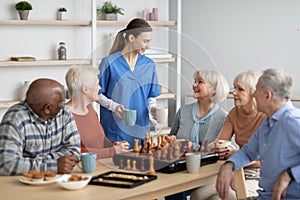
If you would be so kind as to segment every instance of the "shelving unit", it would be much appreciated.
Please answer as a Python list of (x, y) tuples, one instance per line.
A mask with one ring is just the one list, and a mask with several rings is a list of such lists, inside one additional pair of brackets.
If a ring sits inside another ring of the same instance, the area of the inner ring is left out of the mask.
[[(35, 26), (91, 26), (93, 21), (89, 20), (0, 20), (0, 26), (10, 26), (8, 25), (17, 26), (22, 26), (26, 25)], [(127, 21), (112, 21), (98, 20), (97, 23), (98, 26), (124, 26), (129, 22)], [(175, 26), (177, 22), (173, 21), (148, 21), (148, 23), (152, 26)]]
[[(0, 101), (0, 109), (4, 109), (8, 108), (13, 105), (19, 102), (19, 100), (8, 100), (4, 101)], [(161, 95), (157, 97), (158, 100), (169, 99), (175, 99), (176, 97), (177, 96), (173, 93), (161, 93)]]
[[(60, 60), (55, 60), (44, 58), (46, 59), (41, 60), (37, 57), (37, 61), (12, 61), (8, 60), (10, 58), (1, 58), (6, 60), (0, 60), (0, 69), (4, 70), (9, 69), (12, 67), (24, 67), (22, 70), (26, 71), (26, 67), (43, 67), (47, 69), (48, 66), (54, 67), (60, 71), (60, 70), (72, 65), (92, 65), (93, 67), (97, 67), (100, 61), (99, 55), (94, 55), (93, 49), (97, 49), (97, 35), (100, 33), (97, 33), (101, 27), (122, 27), (128, 25), (128, 20), (115, 21), (111, 21), (97, 20), (96, 5), (97, 0), (91, 0), (91, 13), (92, 11), (91, 19), (83, 20), (0, 20), (0, 26), (4, 29), (19, 29), (23, 30), (22, 27), (26, 27), (26, 30), (34, 29), (34, 30), (38, 29), (47, 30), (47, 26), (53, 30), (53, 27), (57, 27), (57, 29), (66, 30), (73, 30), (68, 28), (64, 29), (63, 27), (78, 27), (79, 32), (84, 31), (89, 31), (91, 35), (91, 40), (90, 38), (91, 46), (90, 48), (91, 54), (88, 59), (73, 57), (76, 59)], [(162, 28), (177, 27), (178, 25), (178, 21), (147, 21), (153, 27), (164, 27)], [(6, 96), (2, 96), (2, 102), (0, 99), (0, 109), (6, 109), (12, 105), (20, 101), (16, 100), (9, 100), (9, 98), (15, 99), (13, 98), (15, 97), (10, 94), (7, 101)], [(167, 100), (171, 99), (177, 102), (176, 98), (180, 100), (180, 94), (178, 95), (171, 93), (163, 93), (156, 99), (161, 100)], [(177, 63), (179, 54), (177, 51), (177, 56), (170, 58), (158, 58), (152, 60), (157, 63)], [(63, 66), (64, 68), (58, 68)]]
[(33, 26), (89, 26), (91, 25), (91, 21), (87, 20), (0, 20), (0, 26), (10, 26), (8, 25), (17, 26), (24, 26), (28, 25)]
[(19, 66), (59, 66), (74, 65), (91, 64), (91, 60), (89, 58), (88, 60), (82, 59), (72, 59), (68, 60), (46, 60), (28, 61), (7, 61), (0, 61), (0, 67)]
[[(0, 61), (0, 67), (20, 66), (58, 66), (77, 65), (91, 65), (91, 59), (70, 59), (68, 60), (45, 60), (27, 61), (21, 61), (23, 62), (15, 61)], [(161, 59), (154, 59), (153, 58), (154, 62), (159, 63), (174, 62), (177, 60), (174, 58), (166, 58)]]

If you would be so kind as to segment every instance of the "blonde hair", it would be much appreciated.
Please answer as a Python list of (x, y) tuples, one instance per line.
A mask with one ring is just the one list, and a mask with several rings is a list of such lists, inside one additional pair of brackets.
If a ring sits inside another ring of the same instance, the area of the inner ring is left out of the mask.
[(72, 95), (80, 92), (82, 86), (86, 85), (90, 85), (94, 84), (92, 79), (93, 75), (97, 75), (99, 74), (99, 70), (90, 66), (74, 66), (76, 67), (71, 67), (68, 71), (65, 76), (65, 80), (70, 94), (72, 97)]
[(229, 86), (227, 81), (223, 75), (217, 71), (211, 70), (197, 70), (196, 72), (195, 70), (193, 77), (195, 80), (199, 78), (201, 78), (205, 81), (208, 86), (209, 91), (211, 96), (211, 102), (213, 103), (217, 102), (221, 102), (226, 99), (229, 93)]
[[(258, 71), (252, 70), (247, 70), (249, 71), (242, 72), (236, 75), (233, 81), (233, 85), (235, 85), (239, 84), (244, 87), (245, 87), (246, 91), (253, 95), (256, 89), (256, 85), (260, 76), (262, 75), (262, 73)], [(254, 96), (251, 101), (252, 107), (256, 109), (257, 107), (257, 105)]]

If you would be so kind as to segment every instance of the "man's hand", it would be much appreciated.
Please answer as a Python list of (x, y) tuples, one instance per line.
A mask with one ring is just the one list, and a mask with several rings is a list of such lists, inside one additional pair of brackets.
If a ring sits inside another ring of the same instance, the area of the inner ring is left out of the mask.
[(221, 167), (218, 174), (216, 185), (216, 189), (218, 193), (218, 194), (222, 200), (228, 200), (229, 188), (230, 185), (233, 190), (237, 190), (235, 188), (234, 182), (232, 168), (233, 170), (233, 164), (232, 162), (228, 162)]
[(118, 117), (120, 119), (124, 119), (123, 115), (124, 113), (124, 106), (122, 105), (118, 105), (117, 108), (116, 108), (114, 113), (116, 117)]
[(79, 160), (78, 159), (75, 155), (70, 155), (68, 156), (63, 156), (58, 159), (57, 160), (57, 173), (60, 174), (67, 174), (71, 173), (72, 170), (76, 164)]
[(286, 195), (286, 189), (287, 189), (289, 184), (291, 180), (291, 179), (287, 171), (284, 171), (279, 177), (276, 182), (273, 188), (272, 199), (273, 200), (280, 200), (280, 199), (285, 197)]

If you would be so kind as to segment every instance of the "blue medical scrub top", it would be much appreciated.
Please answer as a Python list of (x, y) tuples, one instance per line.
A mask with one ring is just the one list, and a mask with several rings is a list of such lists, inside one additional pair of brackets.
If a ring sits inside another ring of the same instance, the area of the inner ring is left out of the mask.
[(101, 106), (100, 109), (100, 121), (108, 138), (113, 141), (120, 141), (125, 140), (130, 143), (130, 148), (133, 148), (134, 143), (134, 139), (138, 139), (145, 138), (145, 134), (150, 132), (150, 123), (148, 109), (148, 97), (156, 97), (160, 95), (160, 90), (159, 88), (156, 67), (155, 63), (149, 58), (143, 55), (139, 55), (134, 70), (131, 71), (130, 67), (121, 52), (117, 52), (107, 57), (103, 58), (99, 66), (100, 73), (99, 76), (99, 81), (102, 89), (98, 92), (103, 94), (108, 98), (122, 105), (127, 109), (137, 110), (136, 126), (126, 126), (124, 121), (116, 117), (112, 112)]

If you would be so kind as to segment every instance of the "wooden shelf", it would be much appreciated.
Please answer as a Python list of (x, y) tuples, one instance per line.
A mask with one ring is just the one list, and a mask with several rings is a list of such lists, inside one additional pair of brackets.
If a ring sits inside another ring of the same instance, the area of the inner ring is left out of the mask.
[[(43, 26), (91, 26), (92, 23), (91, 20), (0, 20), (0, 26), (7, 26), (11, 25), (18, 26), (26, 25)], [(113, 21), (99, 20), (101, 21), (97, 21), (97, 25), (102, 26), (124, 26), (128, 24), (128, 21)], [(176, 21), (148, 21), (151, 26), (176, 26)]]
[[(7, 100), (3, 101), (0, 101), (0, 109), (4, 109), (8, 108), (13, 105), (19, 102), (18, 100)], [(176, 97), (176, 95), (172, 93), (161, 93), (161, 95), (156, 98), (159, 99), (175, 99)]]
[(4, 109), (8, 108), (13, 105), (19, 102), (18, 100), (9, 100), (11, 101), (8, 100), (6, 101), (0, 101), (0, 109)]
[(173, 93), (166, 93), (163, 92), (160, 94), (161, 95), (157, 97), (157, 100), (162, 99), (175, 99), (176, 97), (177, 96)]
[(28, 25), (45, 26), (89, 26), (91, 25), (91, 21), (89, 20), (0, 20), (0, 25), (12, 25), (16, 26), (21, 25)]
[(19, 66), (59, 66), (74, 65), (87, 64), (91, 64), (91, 60), (89, 59), (71, 59), (69, 60), (45, 60), (29, 61), (25, 61), (21, 62), (17, 61), (0, 61), (0, 67)]
[[(98, 26), (123, 26), (127, 25), (129, 21), (112, 21), (102, 20), (98, 20), (97, 23)], [(176, 21), (148, 21), (148, 23), (152, 26), (176, 26)]]
[(176, 58), (155, 58), (151, 60), (155, 61), (153, 62), (159, 63), (163, 63), (176, 62)]

